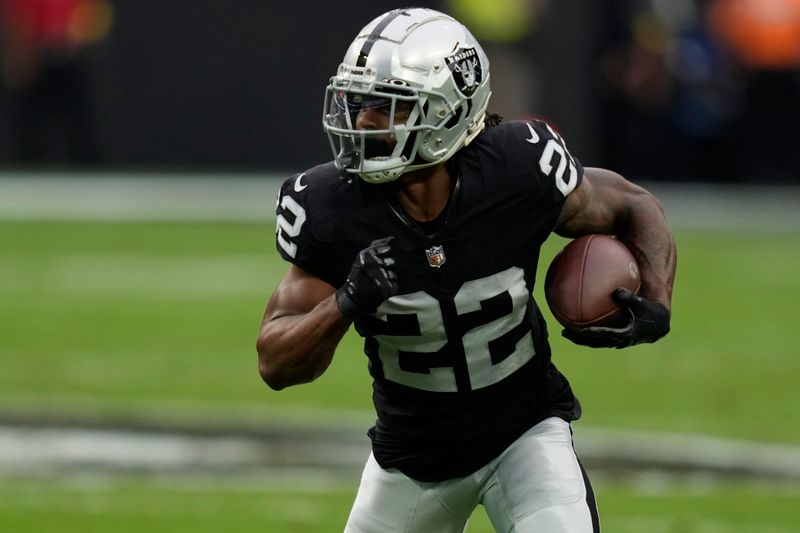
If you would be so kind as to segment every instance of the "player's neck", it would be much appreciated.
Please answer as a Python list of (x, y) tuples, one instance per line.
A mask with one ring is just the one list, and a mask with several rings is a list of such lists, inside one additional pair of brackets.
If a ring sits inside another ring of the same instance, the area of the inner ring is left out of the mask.
[(421, 169), (405, 174), (392, 184), (392, 194), (408, 216), (419, 222), (426, 222), (436, 219), (448, 203), (452, 189), (453, 178), (444, 164), (434, 166)]

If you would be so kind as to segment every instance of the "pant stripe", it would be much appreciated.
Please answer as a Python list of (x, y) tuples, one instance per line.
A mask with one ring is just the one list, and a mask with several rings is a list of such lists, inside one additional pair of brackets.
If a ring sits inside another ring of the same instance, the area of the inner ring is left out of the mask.
[(592, 486), (584, 468), (579, 459), (577, 460), (580, 467), (586, 489), (586, 503), (589, 509), (592, 521), (593, 533), (600, 533), (600, 525), (598, 512), (595, 497)]

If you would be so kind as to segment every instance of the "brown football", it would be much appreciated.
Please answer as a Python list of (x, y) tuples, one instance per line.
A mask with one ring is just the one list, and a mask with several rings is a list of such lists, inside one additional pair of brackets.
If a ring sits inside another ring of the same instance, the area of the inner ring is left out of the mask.
[(609, 235), (593, 234), (580, 237), (570, 242), (558, 253), (549, 266), (545, 281), (545, 297), (554, 317), (566, 328), (574, 331), (588, 326), (619, 326), (626, 322), (621, 309), (611, 295), (617, 287), (624, 287), (638, 294), (641, 285), (639, 269), (636, 261), (627, 246)]

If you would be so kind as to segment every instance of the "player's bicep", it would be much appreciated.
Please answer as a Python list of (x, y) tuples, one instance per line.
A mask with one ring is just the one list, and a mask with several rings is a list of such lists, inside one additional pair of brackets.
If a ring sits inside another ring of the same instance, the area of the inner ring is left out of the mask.
[(279, 283), (272, 295), (267, 305), (264, 316), (264, 322), (282, 317), (308, 313), (324, 300), (335, 292), (335, 288), (326, 282), (294, 265), (292, 265)]
[(636, 199), (640, 188), (632, 184), (616, 173), (601, 168), (585, 168), (584, 178), (579, 185), (566, 199), (556, 225), (555, 232), (563, 237), (573, 237), (593, 233), (614, 234), (626, 218), (632, 204)]

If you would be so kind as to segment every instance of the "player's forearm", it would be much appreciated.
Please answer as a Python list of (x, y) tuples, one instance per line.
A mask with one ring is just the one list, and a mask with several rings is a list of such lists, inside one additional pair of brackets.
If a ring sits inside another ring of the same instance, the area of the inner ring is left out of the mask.
[(674, 237), (667, 223), (664, 212), (659, 202), (649, 193), (641, 189), (632, 199), (629, 212), (618, 236), (630, 249), (637, 261), (640, 270), (642, 285), (640, 293), (643, 297), (660, 302), (669, 310), (671, 306), (672, 289), (676, 270), (676, 247)]
[(321, 375), (328, 367), (338, 344), (352, 322), (341, 315), (332, 296), (324, 300), (308, 313), (296, 315), (289, 315), (266, 320), (262, 325), (257, 344), (259, 359), (259, 371), (263, 379), (271, 388), (278, 390), (291, 386), (312, 381)]
[(606, 233), (615, 235), (630, 248), (639, 265), (642, 282), (641, 295), (647, 299), (656, 301), (671, 309), (671, 295), (676, 266), (676, 252), (675, 241), (662, 208), (657, 199), (643, 188), (626, 180), (617, 173), (599, 168), (585, 168), (584, 184), (577, 188), (568, 198), (556, 228), (558, 234), (567, 237), (574, 237), (591, 233)]

